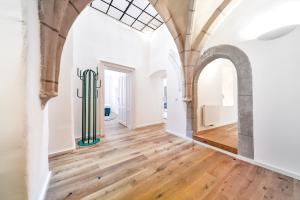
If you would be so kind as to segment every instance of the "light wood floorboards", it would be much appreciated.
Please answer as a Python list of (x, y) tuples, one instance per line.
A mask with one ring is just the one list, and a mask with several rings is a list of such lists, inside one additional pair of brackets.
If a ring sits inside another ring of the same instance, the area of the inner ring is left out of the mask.
[(215, 128), (202, 131), (198, 132), (195, 136), (194, 134), (194, 139), (222, 149), (236, 154), (237, 152), (237, 144), (238, 140), (237, 131), (237, 124), (235, 123), (236, 124), (231, 124)]
[(130, 131), (123, 127), (116, 128), (112, 127), (106, 135), (106, 139), (100, 143), (91, 147), (78, 149), (72, 152), (50, 158), (50, 168), (53, 173), (47, 195), (48, 200), (72, 199), (133, 200), (167, 199), (172, 200), (208, 200), (212, 199), (229, 200), (258, 200), (262, 199), (283, 200), (300, 200), (300, 181), (241, 161), (207, 148), (199, 146), (183, 139), (172, 135), (165, 132), (163, 126), (154, 126), (141, 129)]

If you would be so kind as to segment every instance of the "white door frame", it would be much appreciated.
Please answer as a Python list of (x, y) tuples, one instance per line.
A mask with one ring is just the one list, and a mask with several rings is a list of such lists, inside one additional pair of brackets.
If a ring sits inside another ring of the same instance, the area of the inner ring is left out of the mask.
[(100, 131), (105, 134), (104, 129), (104, 105), (105, 97), (104, 99), (105, 92), (104, 71), (105, 69), (120, 72), (126, 73), (128, 77), (128, 83), (126, 84), (128, 89), (128, 93), (127, 97), (126, 97), (129, 103), (129, 109), (128, 107), (126, 111), (127, 111), (128, 127), (130, 129), (134, 129), (135, 127), (135, 70), (134, 68), (118, 64), (100, 60), (99, 67), (99, 74), (101, 82), (99, 104), (100, 110), (99, 108), (100, 122)]

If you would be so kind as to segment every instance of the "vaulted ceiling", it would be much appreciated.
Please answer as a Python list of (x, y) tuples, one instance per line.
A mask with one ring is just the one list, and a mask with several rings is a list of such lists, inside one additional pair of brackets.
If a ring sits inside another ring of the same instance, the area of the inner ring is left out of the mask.
[(222, 19), (226, 16), (226, 12), (239, 2), (241, 0), (209, 0), (211, 1), (203, 0), (149, 0), (163, 19), (173, 37), (179, 52), (183, 68), (183, 71), (185, 79), (185, 89), (184, 100), (191, 101), (192, 93), (193, 70), (200, 56), (201, 51), (206, 38), (210, 36), (210, 34)]
[[(152, 0), (148, 0), (152, 5), (168, 28), (175, 41), (180, 57), (183, 68), (185, 90), (184, 91), (184, 100), (188, 101), (192, 101), (192, 87), (194, 68), (200, 56), (203, 44), (214, 28), (226, 15), (226, 10), (230, 9), (234, 4), (242, 0)], [(71, 26), (84, 7), (90, 4), (93, 0), (39, 0), (39, 12), (41, 24), (41, 54), (42, 58), (41, 63), (41, 97), (43, 106), (51, 97), (57, 96), (58, 83), (58, 79), (62, 49), (64, 43), (68, 32)], [(126, 0), (128, 5), (135, 0)]]

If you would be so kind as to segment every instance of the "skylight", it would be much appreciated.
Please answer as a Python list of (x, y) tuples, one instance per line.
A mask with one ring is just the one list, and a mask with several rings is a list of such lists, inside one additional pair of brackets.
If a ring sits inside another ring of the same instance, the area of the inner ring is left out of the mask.
[(146, 0), (94, 0), (89, 6), (93, 8), (133, 28), (139, 31), (146, 32), (153, 32), (163, 24), (163, 21), (151, 4)]

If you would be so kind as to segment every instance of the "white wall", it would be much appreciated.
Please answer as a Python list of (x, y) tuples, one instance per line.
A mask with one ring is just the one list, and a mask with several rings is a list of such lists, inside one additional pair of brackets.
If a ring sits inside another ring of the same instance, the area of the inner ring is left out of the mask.
[(26, 39), (26, 48), (25, 52), (26, 62), (26, 106), (27, 140), (26, 144), (27, 148), (27, 182), (28, 198), (31, 200), (41, 199), (46, 191), (46, 186), (49, 179), (48, 158), (48, 115), (47, 108), (42, 110), (39, 96), (40, 92), (40, 47), (39, 34), (38, 5), (37, 1), (27, 0), (24, 4), (25, 27), (26, 33), (25, 37)]
[[(167, 131), (180, 135), (185, 136), (186, 132), (186, 123), (185, 119), (186, 113), (186, 105), (182, 100), (181, 67), (178, 53), (172, 37), (164, 25), (157, 30), (151, 35), (138, 32), (88, 7), (87, 7), (76, 20), (72, 27), (73, 37), (73, 65), (69, 53), (65, 53), (66, 48), (64, 48), (61, 64), (72, 65), (72, 76), (70, 77), (65, 74), (68, 70), (62, 70), (60, 85), (62, 91), (71, 91), (68, 87), (69, 78), (73, 79), (72, 91), (72, 95), (74, 110), (74, 127), (75, 137), (81, 137), (81, 100), (76, 97), (76, 88), (81, 89), (81, 83), (76, 75), (76, 68), (98, 67), (100, 60), (102, 60), (131, 67), (135, 69), (135, 126), (139, 127), (163, 122), (162, 112), (163, 84), (163, 76), (159, 75), (162, 71), (167, 74), (168, 90), (168, 108)], [(54, 141), (50, 143), (56, 144), (57, 149), (52, 152), (66, 150), (65, 146), (71, 145)], [(69, 104), (67, 100), (62, 101), (62, 98), (68, 98), (67, 94), (51, 101)], [(61, 112), (61, 106), (56, 107), (57, 113)], [(69, 130), (63, 129), (70, 134), (74, 134), (69, 127)], [(63, 114), (64, 118), (68, 122), (69, 118)], [(51, 128), (49, 129), (57, 130), (57, 127)], [(60, 139), (55, 134), (55, 138)], [(53, 116), (56, 116), (55, 110)], [(55, 124), (51, 124), (50, 126), (55, 126)], [(64, 122), (61, 118), (59, 121)]]
[(1, 28), (0, 37), (2, 48), (0, 48), (0, 64), (2, 72), (1, 79), (2, 83), (0, 87), (1, 95), (0, 101), (1, 119), (1, 145), (0, 164), (1, 162), (0, 175), (0, 199), (39, 199), (43, 194), (49, 173), (48, 168), (48, 126), (46, 118), (47, 110), (42, 111), (39, 98), (40, 66), (39, 26), (37, 1), (25, 0), (27, 1), (12, 0), (12, 1), (1, 1), (0, 14)]
[(59, 95), (48, 102), (49, 118), (49, 154), (53, 154), (62, 151), (66, 151), (75, 148), (74, 129), (74, 122), (73, 99), (73, 50), (73, 35), (72, 30), (69, 33), (63, 48), (60, 66), (59, 86), (58, 91)]
[[(74, 67), (98, 66), (100, 60), (102, 60), (127, 66), (135, 69), (135, 126), (139, 127), (163, 122), (161, 111), (161, 104), (159, 108), (157, 103), (154, 99), (161, 97), (161, 88), (155, 85), (157, 82), (153, 81), (151, 75), (161, 68), (165, 69), (170, 66), (169, 57), (169, 50), (176, 48), (173, 39), (165, 27), (162, 27), (151, 35), (138, 32), (128, 27), (93, 9), (88, 7), (83, 11), (74, 24)], [(76, 117), (75, 122), (75, 129), (76, 135), (80, 135), (80, 121), (80, 117)], [(80, 116), (80, 101), (75, 99), (75, 116)], [(78, 80), (75, 78), (75, 87), (80, 87)], [(181, 95), (178, 95), (178, 101), (181, 101)], [(177, 86), (176, 80), (173, 80), (174, 85)], [(160, 45), (162, 40), (165, 45)], [(168, 81), (172, 86), (172, 81)], [(174, 97), (169, 99), (174, 101)], [(78, 134), (76, 130), (79, 130)]]
[[(299, 67), (300, 61), (299, 53), (300, 49), (299, 45), (300, 41), (299, 35), (300, 29), (298, 28), (286, 35), (276, 39), (264, 41), (257, 40), (243, 41), (243, 35), (240, 35), (240, 30), (244, 30), (249, 24), (253, 16), (257, 14), (269, 13), (268, 8), (272, 8), (275, 4), (289, 2), (280, 0), (272, 1), (264, 1), (257, 0), (253, 1), (243, 1), (226, 19), (211, 37), (209, 40), (206, 48), (220, 44), (232, 44), (242, 49), (249, 57), (252, 66), (253, 78), (254, 134), (254, 149), (255, 155), (254, 159), (259, 162), (278, 168), (296, 175), (300, 178), (300, 159), (298, 153), (300, 150), (300, 126), (298, 125), (300, 109), (299, 101), (300, 99), (300, 81), (299, 77), (300, 69)], [(264, 24), (274, 24), (276, 21), (271, 17), (262, 18), (262, 20), (267, 19)], [(250, 25), (257, 28), (260, 32), (258, 21)], [(299, 10), (299, 5), (292, 9)], [(288, 13), (288, 10), (281, 11)]]
[[(198, 106), (197, 110), (198, 116), (197, 120), (198, 126), (198, 131), (221, 126), (237, 122), (237, 76), (235, 68), (231, 61), (224, 59), (217, 59), (210, 63), (204, 68), (199, 77), (198, 82)], [(208, 127), (203, 125), (202, 112), (202, 108), (204, 105), (211, 106), (220, 106), (220, 115), (219, 117), (220, 121), (216, 123), (213, 127)]]
[[(147, 107), (147, 98), (150, 94), (144, 89), (149, 87), (150, 83), (145, 70), (148, 66), (149, 61), (148, 56), (148, 46), (149, 46), (144, 34), (137, 32), (105, 15), (89, 7), (87, 7), (80, 15), (77, 19), (74, 25), (74, 67), (98, 67), (100, 60), (106, 61), (131, 67), (135, 69), (136, 79), (135, 89), (138, 94), (135, 98), (136, 106), (135, 111), (136, 109), (136, 126), (140, 126), (149, 123), (156, 123), (147, 112), (141, 112), (142, 108)], [(75, 117), (75, 123), (77, 126), (75, 129), (76, 135), (80, 135), (80, 126), (81, 109), (80, 100), (76, 99), (75, 102)], [(75, 87), (81, 88), (80, 83), (75, 76)]]
[(22, 16), (22, 0), (12, 0), (10, 1), (1, 1), (0, 12), (0, 21), (1, 25), (0, 38), (1, 47), (0, 52), (1, 57), (0, 61), (1, 77), (0, 92), (1, 96), (0, 101), (0, 124), (1, 128), (0, 141), (0, 161), (1, 165), (0, 170), (0, 199), (23, 199), (27, 198), (26, 183), (26, 147), (24, 143), (26, 140), (25, 103), (25, 68), (23, 51), (24, 49), (24, 32), (22, 20), (24, 20), (24, 16)]
[(185, 137), (186, 135), (186, 103), (182, 101), (183, 93), (182, 94), (183, 83), (180, 58), (175, 44), (173, 39), (166, 26), (164, 25), (155, 31), (152, 37), (151, 48), (151, 66), (149, 69), (149, 74), (162, 70), (166, 70), (167, 76), (167, 96), (168, 112), (167, 123), (166, 128), (168, 132)]

